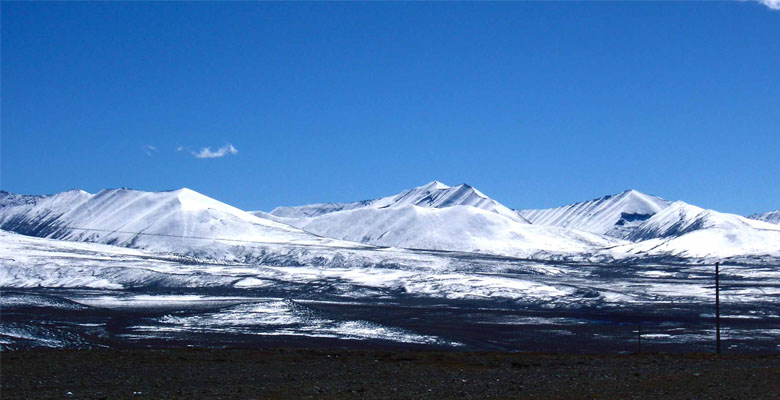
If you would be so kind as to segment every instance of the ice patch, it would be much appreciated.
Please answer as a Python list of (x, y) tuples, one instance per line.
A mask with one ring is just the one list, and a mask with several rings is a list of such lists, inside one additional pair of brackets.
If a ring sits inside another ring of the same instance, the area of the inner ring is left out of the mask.
[(265, 287), (273, 285), (271, 281), (254, 278), (245, 278), (233, 284), (236, 288), (248, 288)]
[(320, 315), (307, 307), (290, 300), (268, 299), (264, 301), (227, 307), (219, 311), (187, 316), (167, 315), (158, 319), (154, 325), (141, 325), (133, 327), (134, 331), (169, 332), (219, 332), (235, 334), (330, 337), (357, 340), (384, 340), (402, 343), (447, 345), (454, 346), (460, 344), (445, 341), (437, 337), (417, 334), (400, 328), (388, 327), (367, 321), (340, 321)]

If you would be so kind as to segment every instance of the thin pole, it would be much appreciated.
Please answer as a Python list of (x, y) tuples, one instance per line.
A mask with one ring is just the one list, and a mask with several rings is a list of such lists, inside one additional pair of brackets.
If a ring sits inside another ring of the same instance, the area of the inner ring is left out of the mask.
[(638, 349), (637, 353), (640, 354), (641, 354), (642, 349), (641, 344), (642, 326), (641, 323), (638, 327), (638, 335), (637, 339)]
[(721, 345), (720, 322), (720, 311), (719, 288), (719, 262), (716, 262), (715, 267), (715, 278), (716, 300), (716, 348), (717, 354), (721, 354)]

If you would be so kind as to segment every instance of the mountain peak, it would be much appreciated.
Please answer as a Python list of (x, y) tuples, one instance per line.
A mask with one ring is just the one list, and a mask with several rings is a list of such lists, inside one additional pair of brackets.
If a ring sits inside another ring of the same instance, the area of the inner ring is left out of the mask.
[(630, 197), (642, 199), (648, 199), (659, 198), (656, 196), (650, 195), (642, 192), (635, 189), (629, 189), (624, 191), (616, 196)]
[(673, 212), (673, 210), (678, 210), (688, 212), (693, 212), (698, 213), (704, 211), (704, 209), (700, 207), (690, 204), (680, 200), (672, 202), (669, 206), (669, 212)]
[(464, 183), (454, 187), (459, 189), (460, 190), (465, 190), (469, 191), (473, 193), (479, 197), (486, 199), (488, 199), (488, 196), (487, 196), (483, 193), (472, 186), (466, 183)]
[(172, 194), (174, 194), (181, 199), (182, 198), (196, 198), (198, 197), (207, 198), (211, 199), (209, 197), (198, 192), (194, 190), (184, 187), (171, 191)]
[(439, 190), (448, 189), (451, 187), (439, 181), (435, 180), (434, 180), (425, 185), (418, 187), (418, 189)]
[(629, 190), (625, 190), (618, 195), (628, 196), (631, 196), (644, 195), (644, 194), (634, 189), (627, 189)]

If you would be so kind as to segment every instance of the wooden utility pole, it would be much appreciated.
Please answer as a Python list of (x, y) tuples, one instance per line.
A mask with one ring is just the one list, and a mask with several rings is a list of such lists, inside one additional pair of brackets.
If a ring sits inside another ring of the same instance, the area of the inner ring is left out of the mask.
[(719, 262), (716, 262), (715, 267), (715, 278), (716, 300), (716, 311), (715, 315), (716, 319), (716, 350), (717, 354), (721, 354), (721, 345), (720, 322), (720, 311), (719, 288)]

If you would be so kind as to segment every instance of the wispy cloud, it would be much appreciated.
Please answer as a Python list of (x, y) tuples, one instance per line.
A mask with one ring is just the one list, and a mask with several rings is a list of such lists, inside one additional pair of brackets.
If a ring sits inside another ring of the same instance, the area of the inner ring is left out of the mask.
[(220, 158), (229, 155), (234, 155), (238, 153), (238, 151), (232, 144), (228, 143), (221, 147), (216, 150), (212, 150), (211, 147), (206, 147), (197, 152), (191, 152), (197, 158)]
[(144, 149), (144, 150), (147, 155), (148, 156), (152, 156), (153, 153), (158, 151), (157, 147), (150, 145), (147, 144)]
[(780, 0), (756, 0), (760, 3), (766, 6), (771, 9), (776, 10), (780, 10)]

